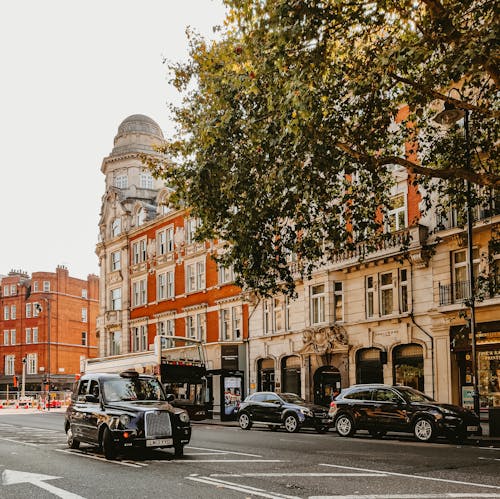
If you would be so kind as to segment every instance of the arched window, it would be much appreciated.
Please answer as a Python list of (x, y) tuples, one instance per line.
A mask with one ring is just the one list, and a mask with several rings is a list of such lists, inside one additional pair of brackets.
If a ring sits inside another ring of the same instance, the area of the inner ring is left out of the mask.
[(144, 208), (140, 208), (137, 213), (137, 226), (139, 226), (143, 224), (145, 222), (146, 218), (146, 211)]
[(362, 384), (363, 383), (383, 383), (383, 368), (381, 358), (381, 350), (377, 348), (366, 348), (364, 349), (360, 349), (356, 354), (356, 383)]
[(281, 392), (295, 393), (301, 397), (301, 361), (299, 356), (290, 356), (282, 359), (281, 368)]
[(120, 218), (116, 218), (112, 221), (111, 226), (111, 231), (112, 237), (114, 237), (118, 236), (121, 232), (121, 222)]
[(410, 386), (423, 392), (424, 386), (424, 370), (423, 347), (417, 344), (405, 344), (395, 348), (393, 352), (393, 381), (395, 385), (399, 385)]

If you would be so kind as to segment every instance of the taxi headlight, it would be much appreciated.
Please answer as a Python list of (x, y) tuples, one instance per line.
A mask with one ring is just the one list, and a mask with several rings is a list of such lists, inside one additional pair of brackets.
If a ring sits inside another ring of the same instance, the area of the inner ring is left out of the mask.
[(190, 419), (189, 420), (189, 416), (187, 412), (183, 412), (179, 414), (179, 418), (181, 422), (185, 423), (189, 423)]
[(124, 414), (119, 417), (119, 421), (122, 426), (125, 427), (129, 424), (131, 419), (129, 415)]

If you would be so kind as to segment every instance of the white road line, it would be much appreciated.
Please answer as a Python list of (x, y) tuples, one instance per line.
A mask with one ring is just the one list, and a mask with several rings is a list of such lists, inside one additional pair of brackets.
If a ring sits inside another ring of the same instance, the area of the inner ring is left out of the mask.
[(221, 474), (210, 474), (210, 477), (334, 477), (332, 478), (341, 477), (386, 477), (387, 475), (380, 473), (321, 473), (312, 472), (308, 473), (259, 473)]
[(232, 459), (225, 459), (200, 459), (199, 460), (193, 459), (186, 459), (171, 461), (177, 463), (188, 463), (186, 462), (193, 463), (193, 462), (200, 463), (269, 463), (284, 462), (288, 462), (283, 460), (275, 459)]
[(291, 496), (275, 493), (269, 492), (264, 490), (249, 486), (244, 486), (230, 482), (220, 480), (212, 479), (208, 477), (190, 476), (186, 479), (216, 486), (218, 488), (224, 488), (246, 493), (255, 496), (264, 497), (270, 499), (301, 499), (296, 496)]
[(186, 446), (185, 449), (191, 449), (196, 450), (209, 451), (216, 454), (219, 453), (241, 455), (251, 457), (263, 457), (260, 455), (252, 454), (239, 452), (222, 450), (217, 449), (203, 448), (190, 446)]
[(460, 485), (467, 485), (487, 488), (500, 489), (500, 486), (491, 485), (487, 484), (483, 484), (472, 482), (459, 481), (455, 480), (431, 477), (419, 475), (408, 474), (370, 469), (328, 464), (321, 463), (318, 465), (323, 466), (332, 467), (344, 469), (348, 469), (367, 472), (380, 473), (385, 473), (386, 475), (406, 477), (410, 478), (441, 482), (452, 483)]
[(38, 447), (39, 445), (33, 443), (27, 442), (25, 442), (17, 440), (1, 437), (0, 436), (0, 440), (7, 441), (13, 443), (15, 443), (30, 446), (34, 447)]
[(430, 493), (431, 494), (394, 494), (372, 495), (374, 494), (366, 495), (346, 495), (324, 496), (309, 496), (309, 499), (426, 499), (461, 498), (465, 499), (486, 498), (500, 498), (500, 494), (492, 493), (438, 493), (434, 494)]
[(133, 463), (126, 461), (108, 460), (102, 457), (89, 454), (82, 452), (71, 450), (55, 449), (55, 451), (64, 453), (80, 457), (83, 457), (92, 459), (112, 464), (117, 464), (131, 467), (140, 468), (148, 465), (146, 464)]
[(500, 461), (500, 458), (491, 458), (483, 457), (479, 457), (477, 458), (481, 460), (496, 461)]

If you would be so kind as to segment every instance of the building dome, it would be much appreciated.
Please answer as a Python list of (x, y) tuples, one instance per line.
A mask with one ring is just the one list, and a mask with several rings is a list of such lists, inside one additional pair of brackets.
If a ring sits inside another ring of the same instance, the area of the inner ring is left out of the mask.
[(128, 117), (119, 125), (118, 132), (117, 136), (133, 133), (138, 133), (152, 135), (157, 137), (163, 139), (163, 134), (158, 124), (152, 119), (147, 116), (140, 114), (135, 114)]

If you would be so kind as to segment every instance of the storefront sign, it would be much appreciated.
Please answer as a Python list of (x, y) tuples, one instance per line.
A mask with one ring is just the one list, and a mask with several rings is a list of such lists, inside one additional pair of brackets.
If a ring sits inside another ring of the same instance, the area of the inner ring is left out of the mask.
[(469, 409), (474, 409), (474, 397), (473, 399), (474, 388), (471, 386), (462, 386), (462, 406)]
[(221, 350), (221, 368), (227, 370), (238, 370), (238, 345), (222, 345)]
[(393, 337), (398, 335), (398, 330), (389, 330), (385, 331), (375, 331), (374, 334), (375, 338), (379, 338), (378, 339), (386, 337)]

